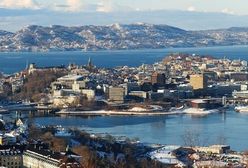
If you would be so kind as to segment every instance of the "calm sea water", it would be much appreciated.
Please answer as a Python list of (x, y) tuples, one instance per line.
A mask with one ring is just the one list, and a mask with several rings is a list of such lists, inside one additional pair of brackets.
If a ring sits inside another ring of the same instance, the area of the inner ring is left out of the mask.
[(108, 133), (117, 136), (125, 136), (133, 138), (138, 137), (142, 142), (153, 143), (183, 145), (185, 142), (183, 138), (187, 132), (191, 132), (194, 135), (199, 134), (199, 140), (201, 145), (219, 144), (224, 141), (227, 144), (231, 145), (232, 149), (240, 151), (248, 150), (248, 113), (246, 114), (237, 113), (232, 110), (230, 110), (222, 114), (213, 114), (203, 117), (199, 117), (187, 115), (161, 116), (144, 116), (140, 117), (136, 116), (104, 116), (84, 118), (78, 117), (42, 117), (33, 119), (35, 123), (41, 125), (52, 125), (75, 126), (83, 129), (89, 132), (96, 133)]
[(248, 46), (233, 46), (231, 47), (220, 47), (198, 48), (183, 48), (169, 49), (135, 50), (113, 51), (107, 51), (85, 52), (58, 52), (36, 53), (0, 53), (0, 71), (9, 74), (20, 71), (25, 68), (27, 63), (35, 63), (39, 66), (50, 66), (67, 65), (70, 63), (75, 63), (79, 65), (86, 64), (89, 57), (91, 57), (95, 65), (99, 67), (112, 67), (124, 65), (133, 66), (138, 66), (144, 63), (154, 63), (155, 61), (159, 61), (163, 58), (168, 54), (174, 52), (180, 52), (194, 54), (212, 55), (218, 57), (218, 58), (226, 56), (228, 58), (235, 59), (239, 59), (239, 58), (248, 60)]

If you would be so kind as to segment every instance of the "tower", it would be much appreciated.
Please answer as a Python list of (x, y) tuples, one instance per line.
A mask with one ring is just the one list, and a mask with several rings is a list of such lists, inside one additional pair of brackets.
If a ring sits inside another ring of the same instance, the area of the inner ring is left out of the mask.
[(92, 61), (90, 56), (88, 62), (87, 67), (89, 70), (93, 70), (94, 66), (92, 62)]
[(89, 57), (87, 66), (88, 68), (92, 68), (93, 66), (92, 62), (91, 57)]

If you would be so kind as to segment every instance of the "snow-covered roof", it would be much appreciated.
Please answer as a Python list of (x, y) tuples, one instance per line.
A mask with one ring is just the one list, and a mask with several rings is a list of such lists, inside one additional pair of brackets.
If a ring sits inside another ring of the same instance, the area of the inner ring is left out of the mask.
[(201, 103), (205, 103), (207, 102), (203, 99), (195, 99), (197, 100), (193, 100), (190, 102), (200, 104)]
[(151, 159), (155, 159), (162, 163), (167, 164), (174, 164), (183, 165), (183, 163), (176, 158), (177, 157), (173, 155), (173, 151), (178, 149), (181, 147), (179, 146), (169, 145), (171, 146), (165, 146), (159, 149), (149, 153), (149, 154), (151, 158)]

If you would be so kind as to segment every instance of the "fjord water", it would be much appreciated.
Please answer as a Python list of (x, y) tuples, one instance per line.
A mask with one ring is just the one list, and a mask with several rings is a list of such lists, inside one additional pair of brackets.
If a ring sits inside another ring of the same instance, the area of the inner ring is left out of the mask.
[(200, 145), (222, 144), (223, 142), (230, 145), (232, 149), (240, 151), (248, 150), (248, 113), (244, 114), (238, 113), (233, 110), (228, 110), (226, 113), (212, 114), (205, 116), (177, 115), (167, 116), (105, 116), (82, 118), (84, 117), (39, 117), (34, 119), (34, 122), (39, 125), (61, 125), (67, 127), (75, 127), (94, 133), (108, 133), (115, 136), (125, 136), (131, 138), (139, 138), (141, 142), (147, 143), (151, 143), (184, 145), (185, 142), (183, 137), (189, 132), (195, 137), (199, 138)]
[(4, 72), (6, 74), (10, 74), (24, 69), (28, 63), (35, 63), (39, 66), (45, 67), (50, 66), (68, 65), (70, 63), (74, 63), (80, 65), (86, 64), (89, 57), (91, 57), (95, 65), (99, 67), (111, 67), (127, 65), (128, 66), (138, 66), (143, 63), (147, 64), (151, 64), (162, 59), (170, 53), (176, 52), (193, 54), (210, 55), (220, 58), (226, 57), (232, 59), (243, 59), (248, 60), (248, 46), (230, 46), (228, 47), (217, 47), (195, 48), (185, 48), (157, 49), (135, 50), (108, 51), (94, 51), (84, 52), (80, 51), (72, 52), (69, 51), (65, 52), (38, 52), (34, 53), (24, 52), (18, 52), (0, 53), (0, 72)]

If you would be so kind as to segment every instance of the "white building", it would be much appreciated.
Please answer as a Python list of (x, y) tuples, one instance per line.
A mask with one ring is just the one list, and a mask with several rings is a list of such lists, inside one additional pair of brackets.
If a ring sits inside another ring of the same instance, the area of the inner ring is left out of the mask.
[(23, 154), (23, 166), (29, 168), (58, 168), (60, 163), (60, 156), (56, 153), (52, 153), (44, 150), (40, 150), (36, 149), (38, 150), (26, 150)]
[(93, 100), (95, 97), (95, 91), (91, 89), (84, 89), (80, 91), (82, 92), (81, 93), (86, 96), (88, 100)]

